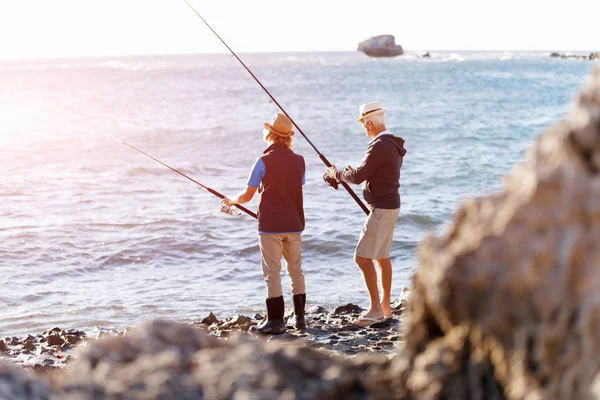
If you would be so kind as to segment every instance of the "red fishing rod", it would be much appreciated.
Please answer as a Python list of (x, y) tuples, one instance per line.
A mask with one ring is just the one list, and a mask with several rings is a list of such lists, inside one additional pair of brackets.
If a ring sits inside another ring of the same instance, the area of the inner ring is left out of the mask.
[[(277, 101), (259, 80), (237, 55), (216, 32), (198, 12), (194, 8), (187, 0), (184, 0), (186, 3), (194, 12), (218, 38), (232, 54), (242, 65), (278, 107), (290, 120), (300, 133), (315, 151), (319, 157), (327, 167), (331, 167), (331, 163), (327, 159), (308, 138), (301, 129), (288, 114), (282, 106)], [(369, 215), (370, 211), (349, 186), (346, 182), (339, 182), (346, 190), (366, 214)]]
[[(204, 185), (183, 173), (150, 155), (139, 149), (129, 144), (122, 140), (111, 135), (105, 134), (107, 136), (113, 139), (118, 141), (136, 151), (146, 156), (168, 168), (174, 172), (184, 177), (193, 182), (202, 188), (221, 199), (223, 199), (225, 196), (213, 189)], [(256, 219), (257, 215), (253, 212), (240, 205), (234, 205), (234, 206), (249, 215)]]

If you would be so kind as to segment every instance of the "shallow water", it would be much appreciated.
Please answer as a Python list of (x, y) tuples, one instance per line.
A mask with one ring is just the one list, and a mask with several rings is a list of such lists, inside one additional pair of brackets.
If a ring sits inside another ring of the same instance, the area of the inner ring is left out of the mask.
[[(260, 128), (278, 109), (235, 60), (227, 54), (13, 62), (0, 62), (0, 170), (4, 179), (0, 187), (0, 272), (3, 282), (0, 292), (0, 336), (40, 331), (53, 326), (89, 330), (96, 326), (121, 328), (151, 318), (196, 319), (213, 310), (218, 316), (263, 311), (264, 297), (255, 221), (246, 215), (233, 217), (219, 214), (217, 198), (151, 160), (103, 135), (117, 136), (228, 196), (244, 187), (251, 163), (264, 150)], [(250, 54), (240, 55), (324, 155), (338, 166), (359, 164), (368, 141), (355, 121), (359, 104), (378, 99), (387, 110), (388, 128), (407, 141), (401, 181), (402, 208), (393, 243), (394, 295), (407, 285), (416, 263), (416, 246), (426, 232), (440, 232), (461, 199), (500, 189), (502, 176), (524, 157), (524, 151), (544, 129), (563, 114), (592, 64), (586, 61), (549, 59), (546, 53), (432, 53), (433, 59), (421, 59), (413, 55), (392, 59), (371, 59), (357, 52), (328, 53)], [(305, 192), (306, 229), (302, 245), (309, 303), (330, 308), (349, 301), (366, 306), (367, 295), (351, 256), (365, 215), (343, 190), (335, 192), (321, 181), (324, 167), (309, 145), (298, 134), (294, 150), (305, 156), (308, 171)], [(256, 210), (256, 199), (247, 206)]]

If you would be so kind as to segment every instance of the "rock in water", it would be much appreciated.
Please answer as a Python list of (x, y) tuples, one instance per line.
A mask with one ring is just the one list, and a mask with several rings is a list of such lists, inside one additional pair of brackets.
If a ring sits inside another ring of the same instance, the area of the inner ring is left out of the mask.
[(514, 169), (505, 181), (504, 192), (465, 202), (456, 213), (453, 223), (442, 237), (426, 236), (419, 248), (420, 265), (415, 272), (410, 297), (405, 349), (396, 366), (398, 375), (398, 397), (435, 399), (448, 398), (465, 398), (467, 392), (473, 399), (571, 399), (594, 398), (599, 385), (592, 385), (600, 368), (600, 210), (600, 67), (599, 65), (568, 116), (539, 138), (529, 152), (526, 163)]
[(203, 319), (200, 323), (201, 324), (207, 325), (209, 326), (215, 323), (217, 323), (219, 322), (216, 316), (211, 312), (210, 312), (208, 316)]
[(364, 41), (359, 43), (358, 48), (359, 51), (363, 51), (366, 55), (374, 57), (393, 57), (401, 55), (404, 53), (402, 48), (400, 45), (396, 45), (394, 35), (378, 35), (370, 38)]

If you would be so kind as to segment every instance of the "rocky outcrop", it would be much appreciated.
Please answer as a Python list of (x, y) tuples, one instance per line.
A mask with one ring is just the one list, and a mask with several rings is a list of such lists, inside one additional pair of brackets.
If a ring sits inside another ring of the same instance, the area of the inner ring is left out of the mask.
[(554, 52), (550, 54), (551, 59), (552, 58), (571, 59), (593, 60), (597, 59), (600, 57), (600, 53), (596, 52), (597, 53), (591, 53), (588, 55), (584, 55), (562, 54)]
[(29, 335), (22, 337), (6, 337), (0, 340), (0, 353), (6, 359), (11, 361), (22, 368), (41, 371), (64, 368), (71, 358), (74, 349), (85, 342), (87, 338), (84, 332), (71, 329), (64, 330), (59, 328), (53, 328), (36, 335)]
[(396, 45), (394, 36), (390, 35), (378, 35), (370, 38), (358, 44), (358, 50), (363, 52), (367, 55), (373, 57), (393, 57), (401, 55), (404, 53), (402, 48), (400, 45)]
[(420, 264), (415, 273), (408, 305), (408, 323), (404, 356), (396, 367), (400, 378), (397, 387), (399, 397), (426, 399), (459, 398), (490, 399), (584, 399), (599, 395), (597, 385), (592, 385), (600, 369), (600, 198), (600, 65), (567, 117), (539, 138), (528, 154), (527, 162), (516, 168), (506, 180), (503, 192), (468, 201), (459, 208), (452, 224), (442, 237), (426, 236), (419, 249)]
[(57, 376), (55, 384), (57, 397), (63, 399), (239, 399), (298, 399), (335, 398), (361, 399), (372, 398), (390, 398), (390, 384), (378, 384), (381, 378), (369, 379), (370, 374), (379, 373), (389, 369), (389, 361), (386, 357), (354, 362), (346, 358), (334, 357), (309, 347), (292, 344), (283, 345), (277, 341), (269, 342), (250, 336), (236, 336), (226, 341), (204, 334), (191, 326), (164, 321), (155, 321), (135, 329), (123, 337), (106, 338), (94, 344), (69, 365), (62, 376)]

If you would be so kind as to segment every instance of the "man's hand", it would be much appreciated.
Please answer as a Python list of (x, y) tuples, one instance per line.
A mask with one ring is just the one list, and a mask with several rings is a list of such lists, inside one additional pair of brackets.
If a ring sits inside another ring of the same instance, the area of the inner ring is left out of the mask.
[(335, 180), (335, 174), (337, 171), (336, 166), (332, 164), (330, 168), (329, 166), (327, 169), (327, 173), (330, 178), (334, 178)]
[(234, 205), (230, 199), (228, 197), (225, 197), (219, 201), (224, 204), (224, 205), (228, 207), (232, 207)]

